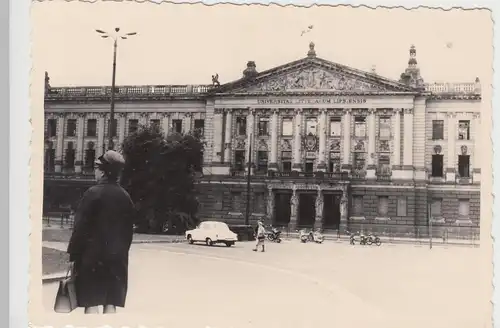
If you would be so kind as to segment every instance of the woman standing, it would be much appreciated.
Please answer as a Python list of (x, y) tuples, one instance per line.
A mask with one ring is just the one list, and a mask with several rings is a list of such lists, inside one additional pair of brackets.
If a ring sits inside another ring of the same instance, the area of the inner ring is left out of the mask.
[(103, 305), (103, 313), (116, 313), (116, 307), (124, 307), (127, 293), (129, 251), (133, 237), (134, 205), (128, 193), (118, 184), (118, 180), (125, 163), (123, 156), (111, 149), (97, 160), (95, 175), (98, 183), (86, 191), (76, 212), (74, 228), (67, 251), (70, 255), (70, 260), (73, 264), (78, 305), (85, 308), (85, 313), (98, 313), (98, 306)]

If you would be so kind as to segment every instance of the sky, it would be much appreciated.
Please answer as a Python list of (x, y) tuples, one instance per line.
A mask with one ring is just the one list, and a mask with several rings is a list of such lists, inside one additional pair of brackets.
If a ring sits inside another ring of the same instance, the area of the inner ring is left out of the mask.
[[(310, 42), (314, 41), (318, 57), (369, 72), (375, 64), (378, 75), (397, 80), (407, 66), (410, 45), (415, 44), (417, 51), (417, 59), (425, 82), (473, 82), (477, 76), (484, 83), (491, 83), (493, 52), (492, 48), (493, 26), (490, 11), (455, 10), (449, 11), (425, 9), (412, 10), (396, 9), (377, 9), (323, 6), (306, 8), (253, 5), (249, 6), (224, 5), (208, 6), (201, 4), (161, 4), (113, 1), (97, 3), (65, 2), (34, 2), (32, 6), (32, 55), (34, 76), (43, 80), (44, 71), (49, 72), (51, 86), (111, 85), (112, 65), (112, 40), (100, 38), (95, 29), (110, 31), (119, 26), (123, 32), (138, 32), (136, 36), (120, 42), (118, 48), (116, 84), (121, 85), (210, 84), (212, 75), (218, 73), (220, 83), (229, 82), (240, 78), (248, 60), (254, 60), (259, 72), (306, 56)], [(300, 34), (310, 25), (314, 26), (310, 33)]]

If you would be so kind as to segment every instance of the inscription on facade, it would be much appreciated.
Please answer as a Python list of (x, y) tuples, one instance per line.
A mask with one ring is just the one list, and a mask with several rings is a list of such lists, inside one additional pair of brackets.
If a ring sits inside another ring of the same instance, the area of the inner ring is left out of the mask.
[(336, 97), (332, 98), (315, 98), (309, 99), (311, 98), (293, 99), (257, 99), (257, 104), (262, 105), (303, 105), (326, 104), (363, 104), (367, 102), (366, 98), (354, 97)]

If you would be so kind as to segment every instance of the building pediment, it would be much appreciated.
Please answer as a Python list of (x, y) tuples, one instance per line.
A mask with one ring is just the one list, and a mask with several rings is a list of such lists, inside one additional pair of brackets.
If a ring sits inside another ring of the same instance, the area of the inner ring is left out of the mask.
[(259, 73), (251, 77), (245, 77), (237, 81), (222, 85), (216, 89), (216, 93), (223, 94), (258, 93), (279, 93), (312, 92), (345, 93), (359, 94), (368, 93), (396, 93), (419, 92), (420, 90), (411, 87), (405, 84), (382, 77), (374, 73), (365, 72), (331, 62), (318, 58), (306, 58), (301, 60)]

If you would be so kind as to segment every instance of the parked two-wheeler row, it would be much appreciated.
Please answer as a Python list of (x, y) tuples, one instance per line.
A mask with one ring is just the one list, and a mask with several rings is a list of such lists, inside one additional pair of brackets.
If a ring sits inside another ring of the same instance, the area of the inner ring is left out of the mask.
[(370, 233), (371, 234), (366, 235), (358, 231), (357, 233), (351, 233), (348, 231), (345, 232), (350, 236), (350, 243), (351, 245), (355, 245), (356, 241), (357, 238), (358, 239), (360, 245), (370, 245), (374, 244), (379, 247), (382, 243), (379, 237), (375, 235)]
[(303, 229), (299, 231), (299, 238), (302, 243), (313, 242), (320, 244), (324, 241), (324, 236), (318, 231), (312, 231), (312, 230), (308, 232), (306, 229)]

